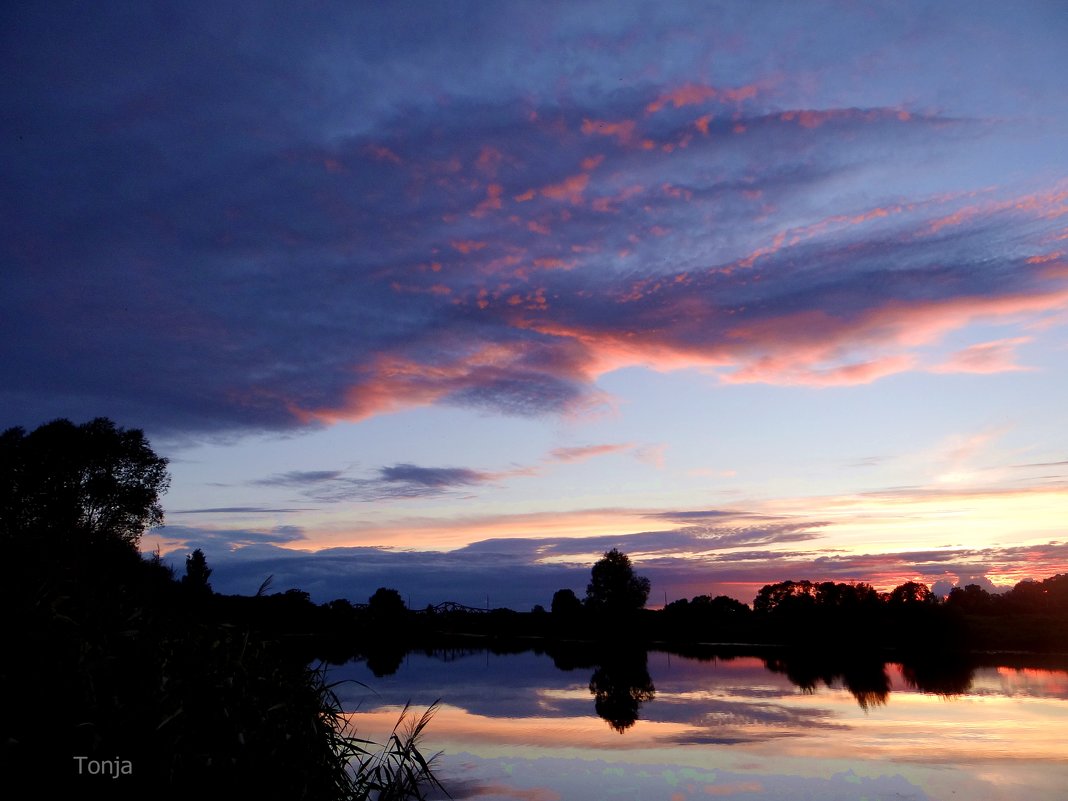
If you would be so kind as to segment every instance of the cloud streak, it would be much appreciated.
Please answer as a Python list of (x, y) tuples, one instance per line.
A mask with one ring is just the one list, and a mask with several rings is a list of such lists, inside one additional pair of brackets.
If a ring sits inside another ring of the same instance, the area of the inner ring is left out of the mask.
[(623, 443), (621, 444), (606, 444), (555, 448), (549, 453), (548, 458), (554, 461), (563, 462), (573, 462), (584, 461), (591, 458), (626, 451), (633, 447), (629, 444)]
[(350, 501), (366, 502), (439, 496), (454, 491), (496, 481), (510, 474), (504, 473), (489, 473), (461, 467), (427, 467), (406, 463), (380, 467), (373, 478), (354, 477), (340, 470), (293, 471), (256, 480), (251, 483), (260, 486), (289, 488), (310, 499), (327, 503)]

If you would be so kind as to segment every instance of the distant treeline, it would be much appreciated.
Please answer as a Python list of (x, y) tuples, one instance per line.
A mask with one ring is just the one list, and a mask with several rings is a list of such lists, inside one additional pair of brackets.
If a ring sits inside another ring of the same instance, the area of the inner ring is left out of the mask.
[(829, 652), (894, 650), (898, 652), (1007, 650), (1041, 652), (1068, 652), (1068, 574), (1020, 583), (1007, 593), (993, 594), (976, 585), (955, 589), (943, 600), (922, 583), (908, 582), (884, 593), (865, 583), (786, 581), (763, 586), (750, 606), (730, 597), (701, 595), (672, 602), (660, 610), (644, 609), (648, 589), (632, 571), (625, 555), (610, 551), (604, 558), (622, 565), (618, 582), (624, 586), (633, 579), (644, 592), (614, 593), (592, 580), (584, 600), (568, 588), (556, 592), (548, 610), (539, 605), (527, 613), (503, 608), (483, 610), (446, 603), (408, 610), (398, 590), (380, 587), (363, 605), (341, 599), (318, 605), (298, 589), (260, 598), (217, 596), (215, 601), (228, 617), (301, 641), (318, 655), (337, 663), (358, 654), (367, 657), (374, 672), (387, 674), (408, 648), (431, 647), (473, 636), (501, 641), (534, 638), (644, 647), (732, 644), (778, 645)]

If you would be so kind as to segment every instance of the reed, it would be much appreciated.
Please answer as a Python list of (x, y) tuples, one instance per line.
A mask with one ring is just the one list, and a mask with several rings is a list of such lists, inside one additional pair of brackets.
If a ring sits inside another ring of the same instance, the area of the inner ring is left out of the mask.
[(379, 743), (356, 736), (350, 716), (345, 713), (333, 689), (337, 685), (325, 683), (325, 668), (318, 668), (314, 678), (321, 688), (321, 719), (328, 728), (327, 741), (334, 756), (333, 774), (337, 780), (337, 797), (357, 801), (405, 801), (409, 799), (427, 799), (427, 793), (435, 790), (447, 797), (451, 797), (433, 771), (440, 752), (426, 758), (418, 745), (425, 729), (438, 708), (437, 700), (421, 714), (417, 714), (409, 704), (405, 705), (385, 742)]
[[(290, 655), (283, 656), (253, 636), (237, 635), (222, 638), (221, 660), (212, 660), (210, 648), (196, 648), (200, 678), (199, 687), (175, 687), (180, 714), (161, 723), (156, 733), (164, 735), (163, 750), (179, 763), (169, 765), (171, 787), (187, 789), (203, 782), (246, 792), (255, 788), (258, 794), (284, 793), (285, 798), (348, 801), (400, 801), (425, 798), (433, 790), (450, 797), (432, 770), (438, 754), (426, 758), (420, 748), (421, 737), (437, 708), (436, 702), (420, 715), (406, 705), (385, 742), (380, 743), (358, 736), (355, 716), (345, 711), (336, 693), (337, 684), (327, 683), (327, 666), (295, 666)], [(199, 699), (198, 709), (190, 709), (189, 698)]]

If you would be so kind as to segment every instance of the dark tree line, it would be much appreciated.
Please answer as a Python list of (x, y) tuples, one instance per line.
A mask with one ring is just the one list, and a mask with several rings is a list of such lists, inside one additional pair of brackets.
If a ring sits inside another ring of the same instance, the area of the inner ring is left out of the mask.
[(908, 581), (883, 594), (866, 583), (789, 581), (763, 586), (754, 601), (753, 612), (765, 635), (790, 643), (810, 642), (820, 645), (844, 643), (856, 646), (931, 647), (964, 649), (999, 648), (1046, 651), (1068, 646), (1064, 623), (1068, 622), (1068, 573), (1037, 581), (1023, 581), (1005, 593), (993, 594), (976, 585), (953, 589), (943, 601), (923, 583)]
[(650, 590), (650, 580), (636, 574), (628, 556), (613, 548), (592, 566), (584, 599), (568, 587), (554, 592), (548, 613), (540, 605), (528, 614), (502, 609), (489, 611), (454, 609), (441, 613), (434, 609), (394, 619), (392, 641), (405, 638), (412, 645), (432, 644), (436, 635), (490, 636), (500, 640), (523, 637), (643, 644), (747, 643), (798, 646), (834, 652), (887, 649), (905, 651), (1004, 648), (1045, 652), (1068, 647), (1068, 573), (1039, 581), (1024, 581), (1004, 594), (992, 594), (975, 585), (955, 589), (943, 601), (921, 582), (907, 581), (885, 593), (864, 582), (789, 580), (763, 586), (750, 606), (726, 595), (703, 595), (673, 601), (660, 610), (645, 609)]

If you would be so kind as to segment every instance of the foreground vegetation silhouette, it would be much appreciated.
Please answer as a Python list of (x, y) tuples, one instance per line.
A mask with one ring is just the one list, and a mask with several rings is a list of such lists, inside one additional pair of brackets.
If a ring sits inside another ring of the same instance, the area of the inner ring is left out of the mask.
[(407, 709), (386, 743), (379, 745), (357, 738), (322, 668), (314, 668), (308, 639), (291, 636), (304, 623), (303, 594), (237, 600), (212, 594), (206, 557), (199, 550), (190, 555), (181, 581), (157, 556), (144, 560), (137, 549), (142, 531), (164, 519), (159, 500), (168, 485), (167, 462), (152, 451), (143, 434), (102, 418), (78, 425), (60, 419), (28, 433), (18, 427), (0, 434), (0, 539), (9, 567), (0, 591), (7, 624), (0, 680), (4, 775), (9, 785), (40, 789), (46, 797), (86, 792), (111, 798), (183, 798), (198, 794), (297, 799), (396, 799), (422, 797), (427, 788), (442, 789), (417, 745), (434, 709), (420, 716)]

